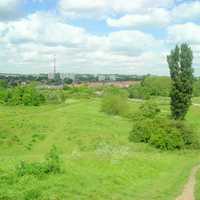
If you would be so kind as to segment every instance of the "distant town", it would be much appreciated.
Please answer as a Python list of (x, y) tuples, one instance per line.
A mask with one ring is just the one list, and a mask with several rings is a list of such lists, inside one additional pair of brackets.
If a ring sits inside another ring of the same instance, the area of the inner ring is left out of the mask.
[(70, 85), (78, 86), (82, 84), (88, 84), (92, 87), (96, 87), (100, 85), (110, 84), (115, 85), (119, 87), (127, 87), (135, 82), (142, 80), (145, 76), (135, 75), (131, 75), (109, 74), (86, 74), (64, 73), (59, 73), (37, 74), (18, 74), (0, 73), (0, 79), (3, 80), (7, 81), (9, 85), (27, 84), (31, 82), (35, 81), (39, 82), (42, 86), (51, 87), (62, 87), (67, 84)]

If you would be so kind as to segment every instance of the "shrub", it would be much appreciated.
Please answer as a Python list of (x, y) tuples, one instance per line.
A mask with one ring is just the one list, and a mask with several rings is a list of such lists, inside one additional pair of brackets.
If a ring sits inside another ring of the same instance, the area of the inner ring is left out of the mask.
[(197, 135), (196, 133), (190, 125), (185, 123), (184, 121), (173, 121), (173, 126), (175, 126), (180, 132), (183, 138), (184, 142), (184, 143), (187, 147), (191, 147), (196, 149), (197, 147), (197, 150), (200, 146), (199, 140)]
[(184, 148), (194, 148), (198, 147), (198, 142), (193, 139), (194, 137), (194, 133), (190, 131), (183, 131), (185, 125), (182, 125), (182, 129), (181, 130), (174, 121), (161, 117), (157, 117), (153, 119), (145, 118), (143, 120), (139, 120), (134, 123), (133, 128), (129, 136), (129, 140), (136, 142), (141, 142), (148, 143), (152, 145), (157, 148), (164, 150), (171, 150)]
[(95, 93), (96, 92), (94, 88), (91, 88), (86, 85), (81, 85), (78, 87), (73, 87), (71, 88), (67, 91), (71, 98), (72, 97), (77, 98), (75, 97), (82, 98), (86, 98), (88, 99), (92, 97), (96, 96)]
[(21, 161), (19, 165), (19, 167), (18, 165), (16, 169), (17, 171), (17, 175), (20, 176), (30, 175), (41, 176), (45, 174), (46, 172), (46, 167), (45, 163), (37, 163), (39, 162), (31, 163), (27, 163), (23, 161)]
[(34, 84), (29, 84), (31, 85), (23, 86), (18, 86), (14, 88), (10, 89), (7, 89), (5, 94), (4, 95), (3, 99), (4, 103), (15, 105), (35, 106), (39, 106), (39, 105), (45, 102), (45, 99), (43, 94), (39, 92), (39, 91)]
[(47, 174), (52, 174), (61, 173), (61, 161), (59, 153), (56, 147), (54, 145), (46, 156), (46, 158), (44, 162), (39, 162), (27, 163), (23, 161), (21, 161), (19, 165), (16, 168), (16, 172), (18, 176), (32, 175), (39, 176), (39, 177), (44, 175)]
[(144, 78), (144, 80), (139, 84), (134, 85), (130, 87), (129, 86), (128, 92), (129, 90), (129, 97), (131, 98), (148, 99), (152, 96), (162, 96), (166, 97), (170, 95), (169, 94), (171, 86), (171, 81), (169, 77), (160, 77), (152, 76), (148, 76)]
[(151, 96), (162, 96), (166, 97), (169, 96), (171, 85), (171, 81), (169, 77), (159, 76), (147, 76), (142, 82), (141, 84), (147, 91)]
[(70, 90), (72, 88), (68, 85), (66, 83), (63, 87), (63, 90), (66, 91)]
[(129, 140), (135, 142), (139, 142), (148, 143), (157, 148), (164, 150), (171, 150), (185, 148), (199, 148), (199, 143), (197, 137), (192, 129), (185, 122), (181, 121), (176, 121), (159, 116), (159, 110), (157, 106), (153, 107), (151, 102), (147, 102), (147, 103), (141, 106), (141, 112), (134, 118), (134, 122), (132, 130), (129, 136)]
[(143, 117), (150, 118), (151, 118), (151, 119), (156, 117), (160, 112), (160, 108), (158, 106), (154, 101), (150, 100), (148, 101), (147, 101), (140, 106), (140, 109)]
[(148, 143), (151, 137), (152, 133), (153, 132), (154, 132), (155, 125), (153, 120), (149, 119), (139, 118), (143, 121), (137, 120), (134, 122), (132, 130), (129, 136), (130, 141), (139, 142), (141, 142)]
[(47, 153), (46, 160), (46, 171), (47, 169), (46, 173), (60, 173), (61, 171), (61, 161), (60, 156), (58, 150), (55, 146), (53, 146), (48, 154)]
[(5, 103), (5, 99), (7, 94), (7, 90), (3, 88), (0, 88), (0, 103)]
[(137, 85), (130, 86), (128, 89), (129, 94), (129, 98), (142, 99), (148, 99), (150, 98), (150, 94), (146, 88), (141, 86), (141, 84), (135, 84)]
[(128, 96), (126, 92), (115, 89), (110, 89), (106, 91), (103, 97), (101, 107), (102, 111), (108, 114), (117, 115), (123, 115), (127, 113), (128, 111)]
[(151, 135), (149, 143), (155, 147), (164, 150), (169, 150), (180, 149), (184, 147), (184, 143), (183, 136), (180, 131), (180, 130), (173, 126), (172, 122), (169, 120), (164, 119), (160, 119), (155, 121), (156, 125), (154, 128), (155, 128)]

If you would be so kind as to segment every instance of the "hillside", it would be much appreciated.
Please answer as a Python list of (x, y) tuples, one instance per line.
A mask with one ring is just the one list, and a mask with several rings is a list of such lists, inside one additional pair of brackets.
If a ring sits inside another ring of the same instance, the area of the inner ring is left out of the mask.
[[(128, 138), (129, 132), (133, 126), (130, 120), (116, 116), (109, 116), (100, 111), (100, 103), (98, 99), (92, 100), (67, 100), (65, 104), (55, 105), (46, 105), (38, 107), (8, 106), (0, 106), (0, 114), (1, 126), (0, 135), (0, 161), (1, 159), (0, 169), (1, 173), (0, 178), (0, 199), (10, 199), (14, 200), (33, 199), (57, 199), (61, 200), (66, 199), (90, 199), (101, 200), (106, 199), (121, 200), (119, 199), (127, 200), (131, 199), (138, 200), (144, 199), (153, 200), (170, 200), (175, 198), (180, 192), (189, 174), (191, 169), (198, 161), (197, 152), (193, 151), (167, 152), (162, 152), (144, 144), (129, 143)], [(15, 168), (23, 159), (27, 162), (35, 162), (43, 161), (47, 152), (49, 152), (52, 145), (56, 145), (60, 152), (63, 163), (63, 173), (59, 174), (51, 174), (41, 177), (30, 175), (19, 177), (15, 176)], [(194, 123), (193, 119), (199, 118), (199, 107), (193, 107), (188, 115), (188, 120)], [(166, 113), (167, 106), (163, 104), (162, 109)], [(137, 103), (132, 103), (132, 107), (137, 107)], [(196, 121), (195, 124), (200, 127), (200, 123)]]

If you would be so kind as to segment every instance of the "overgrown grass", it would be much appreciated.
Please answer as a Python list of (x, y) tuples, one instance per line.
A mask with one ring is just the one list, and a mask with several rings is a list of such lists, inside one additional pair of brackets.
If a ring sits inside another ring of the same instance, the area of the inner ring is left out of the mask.
[[(70, 199), (75, 200), (80, 199), (86, 200), (90, 199), (99, 200), (111, 199), (116, 200), (139, 200), (143, 199), (154, 200), (170, 200), (175, 198), (181, 190), (189, 174), (191, 169), (199, 160), (198, 151), (187, 151), (161, 152), (147, 145), (130, 143), (128, 139), (129, 132), (132, 128), (132, 123), (130, 119), (117, 116), (111, 116), (101, 112), (101, 101), (97, 99), (86, 100), (82, 99), (59, 105), (47, 105), (39, 107), (16, 107), (0, 106), (0, 143), (0, 199), (23, 200), (39, 199), (44, 200), (56, 199), (59, 200)], [(39, 177), (29, 174), (19, 177), (15, 175), (15, 166), (22, 160), (29, 163), (39, 162), (43, 162), (44, 156), (50, 149), (52, 145), (56, 145), (60, 151), (65, 173), (55, 174), (49, 174), (46, 176)], [(187, 117), (187, 120), (197, 127), (200, 127), (200, 122), (197, 122), (200, 115), (200, 108), (193, 107)], [(130, 102), (132, 109), (136, 111), (141, 102)], [(168, 110), (167, 105), (161, 105), (162, 110), (164, 109)], [(193, 122), (195, 119), (197, 123)]]

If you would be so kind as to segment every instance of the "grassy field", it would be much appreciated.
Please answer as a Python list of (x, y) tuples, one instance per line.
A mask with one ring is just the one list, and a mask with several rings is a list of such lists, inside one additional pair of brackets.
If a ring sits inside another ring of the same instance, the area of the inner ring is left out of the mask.
[[(52, 200), (90, 200), (148, 200), (174, 200), (177, 195), (181, 192), (182, 188), (190, 173), (191, 169), (199, 160), (199, 152), (195, 151), (163, 152), (154, 149), (147, 145), (130, 143), (128, 137), (132, 124), (131, 120), (117, 116), (110, 116), (101, 112), (99, 99), (91, 100), (69, 100), (65, 104), (55, 105), (47, 105), (39, 107), (22, 107), (0, 106), (0, 173), (0, 200), (29, 200), (33, 199)], [(43, 160), (45, 155), (50, 149), (52, 145), (56, 145), (60, 151), (62, 156), (64, 172), (62, 174), (50, 175), (43, 177), (38, 177), (31, 175), (20, 177), (12, 176), (15, 172), (15, 167), (23, 160), (30, 162)], [(200, 130), (200, 107), (193, 106), (188, 114), (187, 119), (197, 130)], [(163, 112), (167, 114), (169, 110), (167, 103), (162, 103), (161, 107)], [(131, 102), (133, 109), (137, 108), (140, 102)]]

